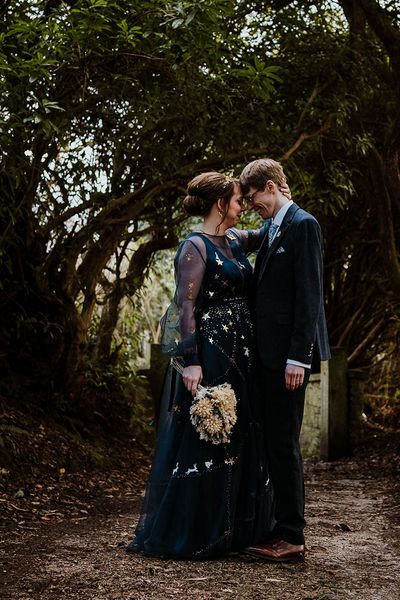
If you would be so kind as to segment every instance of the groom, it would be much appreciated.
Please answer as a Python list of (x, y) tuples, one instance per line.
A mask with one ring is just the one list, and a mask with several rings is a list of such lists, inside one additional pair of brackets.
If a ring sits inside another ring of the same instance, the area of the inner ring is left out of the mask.
[(305, 554), (304, 525), (304, 483), (302, 459), (299, 444), (299, 438), (303, 415), (305, 392), (313, 359), (326, 360), (330, 358), (330, 354), (323, 302), (322, 269), (322, 239), (320, 227), (316, 219), (282, 194), (279, 188), (287, 182), (281, 164), (271, 159), (258, 159), (245, 166), (240, 178), (243, 194), (249, 198), (249, 208), (254, 210), (264, 219), (273, 218), (260, 248), (255, 265), (255, 287), (254, 294), (257, 344), (259, 364), (257, 373), (259, 394), (263, 417), (270, 476), (275, 495), (275, 526), (270, 539), (263, 545), (246, 549), (247, 553), (273, 561), (303, 561)]

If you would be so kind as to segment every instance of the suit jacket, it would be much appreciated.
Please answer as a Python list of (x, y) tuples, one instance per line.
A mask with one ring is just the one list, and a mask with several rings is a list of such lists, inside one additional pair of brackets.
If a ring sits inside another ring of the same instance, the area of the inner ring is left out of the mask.
[(330, 353), (324, 308), (323, 286), (322, 238), (320, 226), (314, 217), (293, 203), (288, 210), (270, 248), (268, 248), (268, 234), (265, 235), (257, 257), (254, 276), (255, 287), (254, 291), (256, 331), (258, 352), (263, 365), (272, 369), (285, 368), (287, 358), (311, 365), (314, 353), (319, 360), (326, 360), (330, 358)]

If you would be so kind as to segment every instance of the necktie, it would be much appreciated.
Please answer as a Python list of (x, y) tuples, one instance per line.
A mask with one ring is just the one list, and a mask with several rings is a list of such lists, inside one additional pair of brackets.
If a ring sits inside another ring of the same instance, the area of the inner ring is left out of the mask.
[(268, 231), (268, 245), (271, 246), (273, 240), (276, 232), (279, 227), (279, 225), (272, 223)]

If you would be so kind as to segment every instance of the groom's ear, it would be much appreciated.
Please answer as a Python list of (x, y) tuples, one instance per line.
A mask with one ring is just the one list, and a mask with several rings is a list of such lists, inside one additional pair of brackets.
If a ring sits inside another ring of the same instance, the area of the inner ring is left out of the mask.
[(272, 180), (267, 180), (265, 188), (265, 191), (272, 193), (275, 191), (276, 191), (277, 187), (274, 181)]

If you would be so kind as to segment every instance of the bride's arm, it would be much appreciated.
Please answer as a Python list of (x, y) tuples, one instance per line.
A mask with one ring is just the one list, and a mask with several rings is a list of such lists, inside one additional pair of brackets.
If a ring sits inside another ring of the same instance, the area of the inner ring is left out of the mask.
[(202, 370), (198, 353), (195, 316), (194, 312), (204, 275), (206, 263), (206, 253), (203, 240), (194, 237), (193, 241), (187, 240), (183, 243), (176, 261), (177, 284), (176, 299), (179, 310), (180, 344), (185, 367), (182, 375), (185, 386), (194, 396), (202, 377)]
[(229, 230), (236, 238), (239, 242), (244, 252), (247, 254), (258, 251), (271, 223), (271, 219), (267, 219), (264, 223), (263, 226), (257, 229), (246, 229), (242, 230), (234, 228)]

